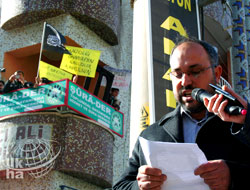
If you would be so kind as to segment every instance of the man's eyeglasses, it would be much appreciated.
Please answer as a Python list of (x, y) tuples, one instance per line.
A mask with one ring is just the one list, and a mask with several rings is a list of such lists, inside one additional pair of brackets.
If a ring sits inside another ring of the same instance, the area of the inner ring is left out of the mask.
[(189, 76), (196, 78), (198, 78), (201, 73), (209, 69), (214, 67), (215, 66), (210, 66), (202, 69), (200, 69), (196, 68), (198, 69), (193, 69), (189, 71), (185, 72), (183, 72), (179, 70), (170, 72), (170, 74), (178, 79), (181, 79), (183, 76), (183, 74), (187, 74)]

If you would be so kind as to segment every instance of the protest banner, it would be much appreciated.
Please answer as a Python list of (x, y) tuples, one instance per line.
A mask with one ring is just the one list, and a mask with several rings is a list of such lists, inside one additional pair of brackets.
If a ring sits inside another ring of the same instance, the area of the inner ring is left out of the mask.
[(54, 52), (54, 54), (58, 53), (61, 54), (70, 54), (70, 52), (66, 49), (64, 45), (66, 42), (66, 38), (57, 30), (52, 26), (51, 25), (44, 22), (41, 45), (40, 51), (38, 65), (37, 76), (38, 78), (39, 72), (40, 64), (42, 57), (43, 50), (51, 52)]
[(67, 54), (64, 54), (63, 57), (62, 62), (60, 66), (60, 68), (71, 73), (77, 75), (90, 77), (94, 79), (96, 71), (98, 62), (100, 57), (101, 52), (97, 50), (94, 50), (76, 47), (68, 46), (66, 47), (71, 53), (71, 55)]
[(39, 74), (40, 78), (44, 78), (43, 77), (48, 79), (52, 81), (58, 81), (56, 80), (66, 79), (66, 78), (71, 80), (72, 78), (72, 74), (69, 73), (56, 67), (42, 61), (40, 61), (39, 70)]
[(70, 54), (70, 52), (65, 48), (64, 44), (66, 44), (66, 38), (57, 30), (51, 25), (45, 22), (44, 25), (42, 40), (42, 50), (52, 51), (57, 52), (62, 54), (67, 53), (65, 54)]
[[(112, 85), (113, 88), (117, 88), (121, 90), (128, 90), (129, 86), (130, 86), (131, 78), (131, 70), (122, 69), (118, 69), (108, 66), (104, 66), (104, 68), (114, 74), (114, 79)], [(104, 86), (105, 86), (106, 83), (104, 79), (101, 85)]]

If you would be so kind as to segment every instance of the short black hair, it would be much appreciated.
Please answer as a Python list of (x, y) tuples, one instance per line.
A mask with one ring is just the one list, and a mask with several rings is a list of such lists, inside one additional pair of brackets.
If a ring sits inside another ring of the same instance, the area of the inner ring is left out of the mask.
[(24, 72), (20, 70), (18, 70), (14, 73), (21, 73), (24, 77)]
[(172, 51), (170, 55), (170, 59), (175, 49), (182, 44), (187, 42), (191, 42), (199, 44), (204, 48), (207, 53), (210, 60), (211, 66), (215, 67), (218, 66), (218, 54), (216, 50), (216, 47), (210, 44), (209, 43), (202, 40), (200, 40), (194, 37), (186, 37), (178, 36), (176, 40), (176, 44)]
[(1, 82), (4, 86), (5, 84), (6, 83), (2, 80), (0, 80), (0, 84)]
[(117, 91), (119, 91), (119, 89), (117, 88), (111, 88), (111, 90), (112, 92)]
[(45, 84), (52, 82), (52, 81), (44, 77), (41, 78), (42, 83), (47, 83)]

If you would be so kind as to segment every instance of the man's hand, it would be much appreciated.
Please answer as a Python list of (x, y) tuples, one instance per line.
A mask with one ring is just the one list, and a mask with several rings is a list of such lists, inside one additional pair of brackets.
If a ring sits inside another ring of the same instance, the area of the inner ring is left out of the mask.
[(199, 175), (202, 179), (203, 178), (205, 183), (209, 186), (211, 190), (229, 190), (230, 183), (231, 179), (230, 175), (230, 171), (226, 163), (222, 160), (212, 160), (214, 161), (209, 161), (199, 166), (194, 172), (195, 175)]
[(22, 76), (21, 78), (19, 74), (19, 78), (18, 76), (17, 80), (22, 83), (23, 86), (25, 84), (25, 80)]
[(157, 168), (153, 168), (149, 166), (145, 165), (139, 168), (137, 177), (138, 185), (140, 190), (149, 190), (147, 189), (154, 190), (160, 190), (161, 188), (161, 186), (167, 178), (167, 176), (163, 174), (161, 170)]
[[(211, 100), (209, 100), (206, 98), (204, 98), (204, 104), (209, 112), (212, 112), (219, 116), (223, 121), (232, 122), (242, 124), (245, 122), (246, 115), (230, 115), (224, 111), (225, 108), (228, 102), (229, 101), (225, 100), (223, 102), (223, 95), (220, 95), (216, 94), (209, 99)], [(237, 99), (238, 99), (245, 109), (247, 109), (247, 102), (240, 96), (227, 86), (224, 86), (221, 88), (233, 96)]]
[(16, 78), (16, 76), (17, 75), (13, 74), (9, 77), (9, 81), (13, 82)]

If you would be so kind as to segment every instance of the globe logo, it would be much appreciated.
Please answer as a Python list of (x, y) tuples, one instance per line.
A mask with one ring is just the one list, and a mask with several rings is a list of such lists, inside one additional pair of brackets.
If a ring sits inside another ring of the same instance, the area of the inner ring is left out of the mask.
[(58, 142), (50, 140), (42, 139), (27, 139), (23, 140), (20, 140), (16, 142), (9, 143), (8, 148), (9, 155), (7, 159), (5, 161), (5, 166), (6, 170), (13, 170), (11, 171), (26, 173), (30, 175), (35, 178), (39, 178), (47, 174), (52, 170), (55, 163), (56, 158), (58, 157), (61, 151), (61, 148)]

